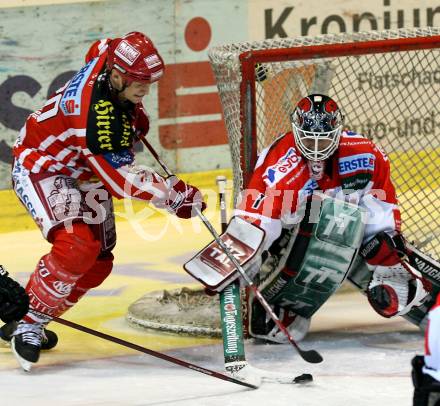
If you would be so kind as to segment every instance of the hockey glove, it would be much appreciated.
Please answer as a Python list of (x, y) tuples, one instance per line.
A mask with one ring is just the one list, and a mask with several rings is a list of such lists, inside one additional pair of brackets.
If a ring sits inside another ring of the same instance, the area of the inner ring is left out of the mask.
[(29, 307), (29, 298), (23, 287), (9, 277), (6, 271), (0, 265), (0, 319), (6, 323), (13, 321), (20, 321), (28, 311)]
[(373, 271), (367, 290), (367, 296), (371, 305), (376, 312), (385, 317), (391, 317), (405, 314), (410, 311), (412, 307), (419, 306), (427, 295), (429, 288), (425, 283), (419, 272), (404, 260), (404, 248), (396, 245), (395, 241), (384, 232), (381, 232), (368, 242), (362, 247), (360, 253), (366, 261), (369, 269)]
[(206, 204), (203, 200), (201, 192), (194, 186), (187, 184), (180, 180), (175, 176), (170, 176), (166, 181), (169, 187), (169, 197), (166, 202), (167, 210), (177, 216), (177, 217), (187, 219), (196, 216), (195, 207), (202, 211), (206, 209)]

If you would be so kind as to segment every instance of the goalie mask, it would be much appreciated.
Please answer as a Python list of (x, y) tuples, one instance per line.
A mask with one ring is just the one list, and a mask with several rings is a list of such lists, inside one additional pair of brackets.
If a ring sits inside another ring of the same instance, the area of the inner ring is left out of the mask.
[(343, 124), (343, 116), (335, 101), (327, 96), (319, 94), (312, 94), (301, 99), (291, 116), (293, 132), (298, 149), (305, 158), (312, 161), (321, 161), (326, 159), (334, 153), (338, 146)]

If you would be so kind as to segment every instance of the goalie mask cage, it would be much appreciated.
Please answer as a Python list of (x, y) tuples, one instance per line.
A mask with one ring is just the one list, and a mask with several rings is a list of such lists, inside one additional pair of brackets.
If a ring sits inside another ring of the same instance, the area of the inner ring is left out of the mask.
[(391, 161), (392, 178), (397, 190), (402, 215), (404, 235), (439, 259), (440, 253), (440, 189), (440, 28), (406, 29), (279, 39), (239, 43), (212, 48), (208, 54), (216, 77), (230, 144), (234, 178), (234, 198), (246, 186), (255, 165), (258, 153), (282, 134), (291, 130), (289, 116), (301, 98), (310, 93), (324, 93), (335, 99), (345, 116), (345, 127), (368, 137), (385, 150)]

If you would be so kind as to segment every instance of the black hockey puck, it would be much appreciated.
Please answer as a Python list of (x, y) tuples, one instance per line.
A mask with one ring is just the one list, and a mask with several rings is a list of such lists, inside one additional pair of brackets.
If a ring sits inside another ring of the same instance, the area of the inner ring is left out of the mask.
[(298, 384), (306, 383), (314, 381), (313, 380), (313, 376), (310, 374), (303, 374), (298, 376), (293, 379), (293, 383)]

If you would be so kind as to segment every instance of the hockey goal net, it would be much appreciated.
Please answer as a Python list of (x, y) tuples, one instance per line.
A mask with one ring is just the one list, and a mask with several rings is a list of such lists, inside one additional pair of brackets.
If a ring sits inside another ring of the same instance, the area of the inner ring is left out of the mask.
[(314, 92), (327, 94), (336, 100), (344, 113), (346, 128), (369, 137), (386, 151), (391, 160), (393, 180), (397, 188), (403, 221), (403, 231), (409, 240), (413, 240), (427, 252), (439, 258), (440, 250), (440, 120), (440, 28), (408, 29), (311, 37), (287, 38), (233, 44), (211, 48), (209, 56), (216, 78), (224, 113), (232, 156), (235, 196), (247, 183), (254, 167), (258, 153), (281, 134), (291, 130), (289, 116), (299, 99)]

